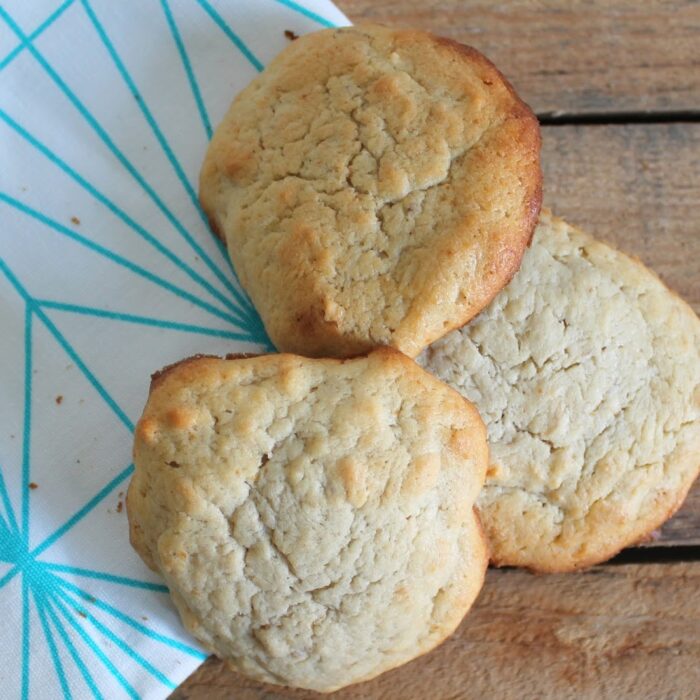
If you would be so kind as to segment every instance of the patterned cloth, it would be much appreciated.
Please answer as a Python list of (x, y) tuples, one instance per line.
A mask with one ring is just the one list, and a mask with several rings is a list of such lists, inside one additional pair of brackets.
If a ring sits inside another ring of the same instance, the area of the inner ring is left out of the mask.
[(123, 497), (131, 470), (131, 434), (146, 397), (150, 372), (193, 353), (222, 353), (270, 347), (259, 317), (237, 283), (224, 250), (209, 231), (196, 198), (196, 177), (209, 138), (232, 98), (290, 39), (284, 32), (302, 33), (347, 21), (327, 0), (118, 0), (11, 0), (0, 5), (0, 456), (0, 695), (4, 698), (164, 697), (197, 667), (205, 655), (181, 628), (162, 582), (145, 567), (129, 546)]

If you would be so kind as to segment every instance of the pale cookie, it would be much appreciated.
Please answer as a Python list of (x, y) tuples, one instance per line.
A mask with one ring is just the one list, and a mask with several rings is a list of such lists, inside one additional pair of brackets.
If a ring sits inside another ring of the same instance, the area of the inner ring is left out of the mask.
[(416, 30), (398, 30), (372, 25), (320, 31), (292, 42), (236, 99), (213, 137), (200, 176), (200, 199), (214, 229), (224, 238), (239, 278), (260, 314), (271, 339), (278, 349), (310, 356), (351, 356), (381, 345), (391, 345), (411, 356), (478, 313), (513, 276), (534, 230), (541, 200), (540, 137), (538, 121), (492, 64), (472, 48)]
[(478, 318), (437, 342), (421, 358), (421, 363), (476, 404), (488, 427), (492, 462), (478, 504), (495, 564), (524, 566), (541, 571), (566, 571), (600, 562), (650, 533), (677, 510), (698, 473), (700, 464), (700, 322), (692, 310), (643, 265), (545, 212), (516, 277)]
[(367, 679), (432, 649), (456, 628), (482, 586), (488, 554), (473, 505), (484, 478), (488, 457), (485, 428), (476, 410), (461, 396), (395, 350), (386, 348), (352, 360), (310, 360), (288, 354), (230, 360), (203, 358), (183, 362), (156, 378), (135, 438), (135, 470), (127, 498), (132, 543), (148, 565), (163, 574), (186, 627), (210, 650), (228, 661), (234, 669), (259, 680), (324, 691)]

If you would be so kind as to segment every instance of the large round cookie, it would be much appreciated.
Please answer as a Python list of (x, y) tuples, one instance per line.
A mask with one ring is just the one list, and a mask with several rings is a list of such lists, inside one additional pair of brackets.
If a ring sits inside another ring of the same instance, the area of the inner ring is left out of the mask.
[(467, 321), (485, 306), (515, 273), (534, 228), (541, 200), (540, 139), (538, 121), (494, 66), (474, 49), (419, 31), (365, 26), (320, 31), (295, 40), (236, 98), (211, 142), (201, 173), (199, 198), (215, 230), (224, 238), (241, 281), (261, 315), (271, 339), (279, 349), (309, 356), (351, 356), (381, 345), (392, 345), (412, 357), (434, 340)]
[(599, 562), (650, 533), (678, 508), (700, 469), (700, 322), (692, 310), (643, 265), (544, 212), (519, 273), (476, 320), (439, 341), (422, 356), (420, 362), (476, 404), (488, 427), (492, 463), (478, 504), (496, 564), (525, 566), (539, 571), (566, 571)]
[(384, 348), (354, 360), (311, 360), (287, 354), (230, 360), (207, 358), (182, 362), (155, 380), (135, 438), (135, 471), (127, 498), (132, 544), (149, 565), (163, 574), (186, 627), (209, 649), (229, 661), (233, 668), (259, 680), (325, 691), (370, 678), (432, 649), (456, 628), (481, 588), (489, 554), (473, 507), (487, 466), (486, 430), (473, 405), (397, 351)]

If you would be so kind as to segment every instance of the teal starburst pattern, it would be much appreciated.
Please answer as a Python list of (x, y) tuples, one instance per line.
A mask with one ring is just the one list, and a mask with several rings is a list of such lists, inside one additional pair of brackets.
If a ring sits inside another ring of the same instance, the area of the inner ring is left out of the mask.
[(17, 2), (0, 5), (0, 151), (4, 168), (0, 169), (0, 320), (0, 559), (0, 639), (10, 661), (0, 672), (3, 698), (164, 697), (206, 657), (180, 626), (163, 582), (146, 569), (130, 548), (122, 498), (134, 466), (130, 462), (131, 438), (152, 370), (189, 354), (273, 349), (258, 314), (239, 283), (224, 246), (210, 231), (197, 199), (195, 180), (204, 150), (233, 93), (245, 86), (284, 45), (284, 29), (300, 33), (346, 21), (328, 1), (161, 0), (151, 3), (80, 0)]
[[(5, 466), (0, 466), (0, 558), (9, 568), (0, 579), (0, 591), (9, 586), (14, 578), (21, 578), (21, 696), (29, 698), (32, 629), (30, 623), (30, 610), (34, 608), (64, 697), (74, 697), (59, 651), (59, 645), (63, 646), (87, 687), (95, 697), (105, 697), (89, 668), (99, 663), (129, 697), (138, 698), (139, 694), (102, 645), (106, 640), (112, 649), (118, 650), (166, 689), (173, 689), (176, 684), (119, 633), (119, 627), (127, 626), (144, 638), (199, 661), (206, 657), (202, 651), (174, 637), (155, 631), (94, 593), (90, 584), (100, 580), (124, 589), (133, 588), (162, 594), (168, 591), (162, 584), (92, 569), (52, 562), (43, 555), (126, 481), (133, 471), (132, 463), (122, 469), (53, 531), (34, 546), (30, 545), (30, 509), (32, 486), (32, 394), (34, 370), (34, 323), (41, 323), (75, 364), (118, 421), (131, 433), (134, 428), (133, 422), (111, 396), (70, 343), (47, 315), (44, 308), (57, 308), (33, 298), (5, 262), (0, 259), (0, 270), (24, 303), (24, 351), (21, 480), (21, 512), (16, 515), (4, 476)], [(83, 587), (66, 577), (86, 581)], [(85, 648), (79, 651), (79, 641)]]

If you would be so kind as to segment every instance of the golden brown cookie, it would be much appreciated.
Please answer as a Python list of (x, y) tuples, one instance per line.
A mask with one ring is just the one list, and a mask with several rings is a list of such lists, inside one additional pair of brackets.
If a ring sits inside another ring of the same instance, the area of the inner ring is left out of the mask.
[(277, 349), (312, 356), (350, 356), (380, 345), (392, 345), (410, 356), (479, 312), (515, 273), (534, 229), (541, 201), (540, 138), (538, 121), (495, 67), (474, 49), (424, 32), (367, 25), (320, 31), (293, 41), (235, 100), (213, 137), (200, 176), (200, 199), (212, 225), (226, 242), (237, 273), (260, 314)]
[(290, 355), (271, 355), (242, 359), (195, 358), (170, 368), (156, 378), (135, 437), (135, 472), (126, 498), (133, 544), (146, 563), (163, 574), (186, 627), (207, 647), (239, 671), (258, 680), (325, 691), (370, 678), (432, 649), (456, 628), (482, 586), (488, 555), (473, 505), (484, 478), (487, 461), (486, 430), (473, 405), (397, 351), (386, 348), (352, 360), (312, 360)]
[(420, 359), (421, 363), (476, 404), (488, 428), (492, 462), (478, 504), (496, 564), (524, 566), (540, 571), (567, 571), (601, 562), (659, 527), (679, 507), (700, 469), (700, 322), (692, 310), (643, 265), (544, 211), (534, 239), (515, 278), (477, 319), (435, 343)]

